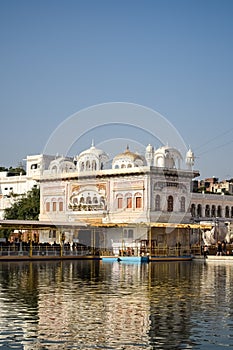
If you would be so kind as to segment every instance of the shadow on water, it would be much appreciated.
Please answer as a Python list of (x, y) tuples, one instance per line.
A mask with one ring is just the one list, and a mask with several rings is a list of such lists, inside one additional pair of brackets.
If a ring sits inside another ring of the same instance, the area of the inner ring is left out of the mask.
[(172, 262), (141, 264), (104, 263), (100, 261), (50, 261), (46, 262), (0, 263), (0, 349), (85, 349), (210, 349), (220, 349), (233, 345), (232, 319), (233, 299), (231, 285), (233, 270), (233, 264), (212, 264), (200, 262)]

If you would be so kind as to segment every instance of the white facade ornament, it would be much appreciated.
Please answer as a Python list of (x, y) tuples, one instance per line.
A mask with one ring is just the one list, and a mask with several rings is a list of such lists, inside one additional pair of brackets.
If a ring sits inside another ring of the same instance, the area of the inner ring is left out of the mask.
[(189, 148), (188, 152), (186, 154), (186, 164), (189, 170), (190, 169), (194, 166), (195, 159), (193, 151)]

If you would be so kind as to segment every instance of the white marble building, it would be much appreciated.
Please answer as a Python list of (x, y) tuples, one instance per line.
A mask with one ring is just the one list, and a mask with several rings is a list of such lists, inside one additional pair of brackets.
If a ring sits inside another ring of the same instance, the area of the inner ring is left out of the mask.
[[(70, 243), (77, 242), (87, 245), (118, 249), (121, 245), (138, 247), (139, 242), (148, 241), (149, 229), (154, 246), (164, 245), (175, 246), (180, 240), (184, 246), (189, 244), (187, 229), (168, 230), (163, 227), (155, 227), (154, 223), (190, 224), (196, 221), (212, 221), (215, 226), (217, 221), (230, 224), (233, 219), (233, 196), (212, 194), (192, 193), (192, 180), (200, 175), (197, 170), (193, 170), (194, 162), (194, 153), (189, 149), (186, 155), (181, 155), (178, 150), (169, 146), (163, 146), (156, 149), (149, 144), (145, 149), (145, 154), (140, 154), (133, 152), (127, 146), (124, 152), (116, 155), (111, 162), (106, 152), (97, 148), (93, 145), (74, 157), (52, 156), (40, 155), (27, 157), (27, 174), (8, 178), (3, 172), (0, 181), (0, 211), (2, 216), (4, 208), (10, 205), (14, 199), (10, 192), (20, 194), (27, 192), (34, 186), (40, 186), (40, 221), (75, 223), (86, 223), (89, 228), (85, 229), (70, 230), (65, 232), (65, 241)], [(40, 242), (60, 243), (60, 235), (50, 231), (41, 233)]]
[[(168, 146), (164, 146), (155, 150), (151, 145), (147, 145), (145, 154), (141, 155), (133, 152), (127, 147), (125, 151), (115, 156), (112, 161), (111, 168), (105, 168), (109, 158), (106, 153), (93, 145), (88, 149), (82, 152), (73, 159), (61, 157), (51, 161), (48, 170), (43, 171), (43, 174), (36, 178), (40, 183), (41, 196), (40, 209), (40, 220), (55, 222), (85, 222), (96, 227), (95, 239), (97, 244), (105, 247), (121, 245), (123, 241), (126, 246), (144, 240), (148, 240), (148, 224), (156, 222), (189, 223), (191, 218), (190, 208), (191, 192), (191, 183), (193, 178), (199, 175), (198, 171), (193, 171), (194, 157), (193, 152), (189, 150), (184, 161), (178, 150)], [(66, 232), (66, 241), (72, 242), (77, 241), (87, 243), (84, 238), (85, 233), (75, 232)], [(164, 232), (162, 228), (158, 230), (152, 230), (152, 238), (156, 241), (164, 242), (164, 238), (160, 237)], [(175, 234), (170, 240), (175, 244), (176, 240)], [(88, 241), (91, 245), (92, 237)]]

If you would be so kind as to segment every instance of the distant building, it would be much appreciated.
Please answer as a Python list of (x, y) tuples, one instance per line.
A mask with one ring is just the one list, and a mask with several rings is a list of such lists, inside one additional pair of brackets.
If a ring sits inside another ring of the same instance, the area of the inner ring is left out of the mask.
[(34, 177), (43, 174), (43, 171), (47, 169), (50, 163), (55, 157), (41, 154), (42, 155), (37, 155), (27, 156), (26, 163), (26, 175), (21, 174), (14, 176), (9, 176), (8, 171), (0, 172), (0, 219), (3, 219), (4, 215), (4, 210), (12, 205), (21, 195), (26, 193), (30, 190), (35, 186), (38, 186), (38, 184)]
[(212, 178), (207, 178), (203, 180), (197, 180), (193, 181), (193, 186), (194, 192), (217, 193), (218, 194), (228, 194), (232, 195), (233, 193), (233, 179), (219, 181), (219, 179), (214, 177)]

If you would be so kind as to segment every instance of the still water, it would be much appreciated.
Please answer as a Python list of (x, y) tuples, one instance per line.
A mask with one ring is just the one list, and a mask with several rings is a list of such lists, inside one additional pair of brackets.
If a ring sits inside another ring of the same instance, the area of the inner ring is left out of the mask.
[(232, 287), (233, 265), (225, 263), (183, 262), (155, 263), (144, 264), (106, 263), (95, 261), (61, 261), (57, 262), (0, 263), (0, 349), (24, 349), (29, 350), (44, 349), (108, 349), (114, 350), (127, 349), (131, 350), (150, 349), (221, 349), (233, 347), (233, 291)]

